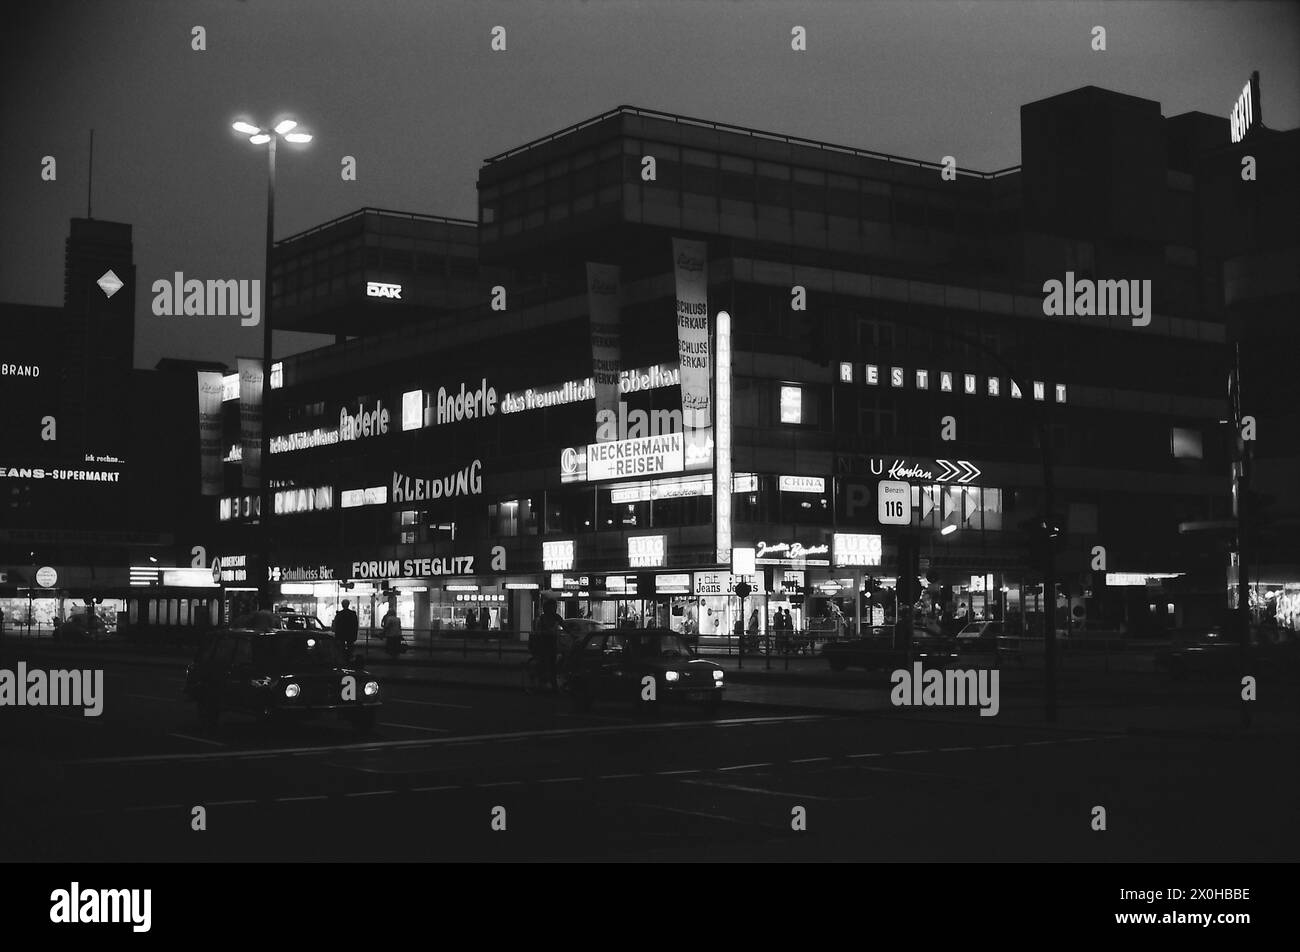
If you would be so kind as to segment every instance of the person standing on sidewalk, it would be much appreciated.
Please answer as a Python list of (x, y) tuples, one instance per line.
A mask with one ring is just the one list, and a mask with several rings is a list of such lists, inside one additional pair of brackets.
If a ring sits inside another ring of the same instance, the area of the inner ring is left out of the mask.
[(390, 605), (387, 612), (382, 621), (382, 631), (386, 645), (386, 651), (392, 656), (397, 656), (402, 651), (402, 626), (394, 605)]
[(558, 679), (556, 659), (560, 629), (560, 619), (557, 612), (557, 602), (553, 599), (543, 599), (543, 610), (536, 627), (529, 639), (529, 647), (537, 665), (539, 683), (549, 681), (553, 693), (558, 693)]
[(350, 609), (350, 600), (344, 599), (341, 608), (334, 617), (332, 625), (336, 635), (342, 646), (346, 655), (351, 658), (358, 635), (359, 626), (357, 614)]

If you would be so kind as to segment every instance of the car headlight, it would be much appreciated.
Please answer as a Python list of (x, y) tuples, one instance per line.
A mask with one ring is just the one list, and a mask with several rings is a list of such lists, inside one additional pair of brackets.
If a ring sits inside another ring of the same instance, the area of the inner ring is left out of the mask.
[(268, 677), (250, 679), (250, 683), (252, 687), (262, 688), (269, 687), (274, 682), (274, 678)]
[(665, 672), (665, 680), (669, 682), (674, 682), (680, 680), (680, 672), (670, 670)]
[(720, 681), (724, 679), (724, 670), (713, 670), (713, 679), (716, 681)]
[(376, 695), (379, 691), (379, 684), (375, 681), (368, 681), (364, 687), (364, 693), (368, 696)]
[(286, 697), (290, 698), (294, 698), (300, 695), (301, 691), (300, 686), (295, 683), (290, 683), (285, 686), (284, 692)]

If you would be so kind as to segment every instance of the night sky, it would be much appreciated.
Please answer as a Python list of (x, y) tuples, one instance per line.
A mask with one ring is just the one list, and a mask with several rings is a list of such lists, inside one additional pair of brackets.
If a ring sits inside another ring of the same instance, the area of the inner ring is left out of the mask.
[[(238, 318), (156, 318), (150, 311), (152, 281), (181, 270), (189, 278), (263, 278), (266, 154), (228, 128), (240, 116), (262, 123), (290, 114), (317, 138), (307, 147), (280, 147), (276, 237), (284, 237), (365, 205), (476, 219), (476, 174), (483, 158), (615, 107), (630, 104), (934, 161), (953, 153), (960, 166), (988, 172), (1019, 163), (1019, 106), (1090, 83), (1160, 102), (1166, 117), (1193, 110), (1226, 116), (1253, 68), (1261, 72), (1263, 123), (1278, 130), (1300, 125), (1300, 8), (1291, 3), (1137, 2), (756, 2), (733, 0), (442, 2), (438, 0), (272, 0), (53, 2), (6, 8), (0, 62), (0, 301), (60, 305), (67, 219), (86, 215), (88, 129), (95, 128), (94, 216), (133, 224), (138, 281), (135, 365), (150, 368), (163, 356), (224, 361), (261, 352), (261, 327), (240, 328)], [(328, 338), (286, 333), (276, 335), (277, 355), (327, 343)], [(808, 52), (790, 51), (790, 30), (796, 23), (808, 29)], [(358, 159), (358, 181), (343, 182), (338, 171), (344, 154)], [(1090, 30), (1099, 24), (1107, 28), (1107, 52), (1092, 52)], [(508, 51), (490, 51), (491, 28), (506, 26)], [(39, 180), (44, 155), (57, 158), (57, 182)], [(207, 28), (207, 52), (190, 49), (194, 25)]]

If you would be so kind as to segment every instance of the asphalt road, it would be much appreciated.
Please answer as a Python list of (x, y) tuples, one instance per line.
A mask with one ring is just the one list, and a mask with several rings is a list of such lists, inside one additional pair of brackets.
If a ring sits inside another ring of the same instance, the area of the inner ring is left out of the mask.
[[(566, 699), (484, 687), (391, 684), (377, 731), (365, 738), (341, 721), (320, 721), (261, 728), (250, 718), (228, 714), (214, 732), (201, 732), (193, 708), (179, 700), (183, 669), (119, 665), (106, 670), (104, 714), (94, 719), (70, 709), (0, 709), (0, 741), (7, 765), (0, 795), (0, 850), (6, 860), (141, 861), (490, 861), (677, 860), (704, 861), (1291, 861), (1300, 853), (1294, 806), (1300, 778), (1295, 735), (1143, 736), (1010, 727), (976, 717), (946, 724), (875, 712), (835, 714), (728, 702), (715, 718), (688, 707), (648, 716), (612, 704), (580, 715)], [(1106, 809), (1106, 830), (1092, 829), (1097, 805)], [(195, 806), (205, 809), (205, 830), (192, 829)], [(801, 807), (807, 829), (792, 829)]]

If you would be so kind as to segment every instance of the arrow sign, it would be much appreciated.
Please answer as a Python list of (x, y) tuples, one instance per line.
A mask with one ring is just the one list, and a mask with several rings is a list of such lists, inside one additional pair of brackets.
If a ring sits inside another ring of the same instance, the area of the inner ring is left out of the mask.
[(935, 477), (938, 482), (945, 482), (960, 473), (961, 469), (955, 466), (946, 460), (940, 459), (936, 459), (936, 463), (944, 467), (944, 471), (939, 475)]
[(968, 461), (962, 460), (957, 460), (958, 464), (966, 473), (958, 481), (962, 483), (968, 483), (981, 474), (980, 470)]

